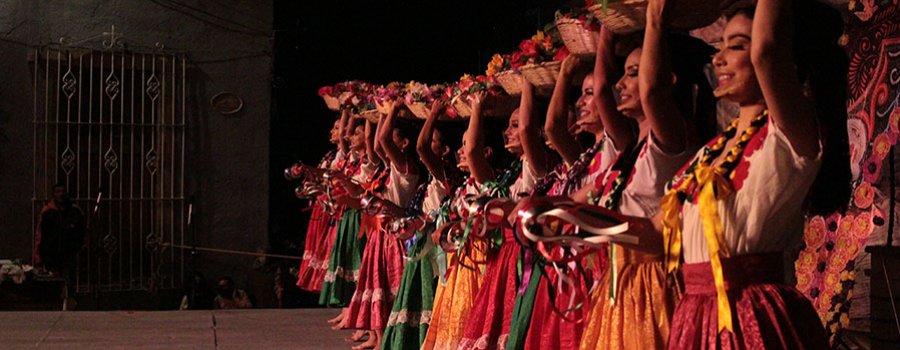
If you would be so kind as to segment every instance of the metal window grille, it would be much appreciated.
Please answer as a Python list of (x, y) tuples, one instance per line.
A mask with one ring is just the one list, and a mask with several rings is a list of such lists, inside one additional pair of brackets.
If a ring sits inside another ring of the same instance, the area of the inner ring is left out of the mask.
[[(155, 290), (180, 287), (184, 277), (184, 257), (181, 251), (160, 248), (159, 241), (185, 244), (186, 221), (185, 178), (187, 60), (184, 55), (167, 53), (143, 53), (114, 48), (99, 50), (62, 47), (38, 47), (29, 55), (33, 68), (34, 100), (33, 127), (34, 177), (32, 203), (35, 224), (43, 204), (51, 197), (53, 183), (65, 183), (75, 203), (85, 214), (88, 226), (86, 245), (78, 254), (74, 282), (76, 292)], [(98, 212), (92, 212), (99, 194)]]

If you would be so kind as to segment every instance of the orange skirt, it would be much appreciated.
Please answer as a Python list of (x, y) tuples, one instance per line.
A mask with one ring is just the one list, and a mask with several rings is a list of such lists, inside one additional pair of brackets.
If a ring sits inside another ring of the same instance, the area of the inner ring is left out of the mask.
[(614, 303), (609, 296), (609, 270), (603, 274), (598, 287), (592, 295), (592, 306), (580, 347), (582, 350), (605, 349), (665, 349), (670, 331), (670, 324), (676, 303), (681, 295), (681, 289), (674, 276), (666, 274), (661, 256), (654, 256), (616, 246), (616, 257), (618, 268), (618, 287)]
[[(433, 306), (431, 322), (421, 349), (425, 350), (436, 349), (457, 349), (460, 341), (463, 337), (465, 323), (482, 282), (482, 272), (480, 268), (472, 269), (461, 266), (456, 261), (459, 257), (454, 253), (447, 253), (447, 260), (450, 267), (445, 283), (438, 283)], [(473, 249), (473, 260), (483, 261), (485, 257), (485, 247)], [(470, 267), (479, 265), (469, 260), (465, 265)]]

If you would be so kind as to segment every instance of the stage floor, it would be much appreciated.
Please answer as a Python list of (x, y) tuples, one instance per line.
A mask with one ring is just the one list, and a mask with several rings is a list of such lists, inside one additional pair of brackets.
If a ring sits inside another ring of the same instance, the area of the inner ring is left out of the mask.
[(5, 349), (349, 349), (352, 344), (345, 343), (343, 338), (348, 337), (352, 331), (331, 331), (325, 321), (338, 313), (339, 309), (268, 309), (262, 310), (145, 311), (123, 311), (101, 312), (82, 311), (64, 312), (0, 312), (0, 348)]

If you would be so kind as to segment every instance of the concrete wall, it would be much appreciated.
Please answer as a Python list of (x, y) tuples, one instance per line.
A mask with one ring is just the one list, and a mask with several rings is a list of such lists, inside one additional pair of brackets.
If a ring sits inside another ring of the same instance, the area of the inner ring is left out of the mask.
[[(196, 229), (199, 245), (233, 249), (250, 250), (265, 246), (268, 216), (268, 144), (271, 96), (272, 0), (56, 0), (52, 1), (4, 0), (0, 2), (0, 258), (30, 258), (32, 223), (31, 203), (33, 174), (32, 167), (32, 71), (26, 56), (35, 46), (58, 42), (61, 36), (72, 42), (93, 37), (110, 30), (111, 26), (124, 35), (125, 42), (150, 47), (161, 42), (166, 48), (185, 52), (195, 67), (190, 97), (187, 153), (189, 184), (187, 192), (196, 196)], [(227, 255), (201, 254), (200, 266), (209, 279), (222, 274), (233, 275), (240, 286), (252, 259)], [(237, 93), (244, 101), (243, 110), (236, 115), (224, 117), (210, 108), (209, 100), (214, 94), (225, 90)], [(100, 48), (100, 39), (85, 41), (81, 46)]]

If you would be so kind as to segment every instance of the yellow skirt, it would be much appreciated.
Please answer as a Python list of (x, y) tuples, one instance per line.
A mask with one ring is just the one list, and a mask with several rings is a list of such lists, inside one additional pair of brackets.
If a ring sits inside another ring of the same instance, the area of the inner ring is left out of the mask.
[(676, 279), (665, 272), (661, 256), (653, 256), (616, 246), (616, 259), (618, 267), (618, 287), (614, 303), (609, 296), (609, 271), (604, 273), (599, 285), (591, 296), (592, 306), (580, 347), (582, 350), (605, 349), (633, 349), (637, 350), (654, 349), (665, 349), (669, 335), (671, 319), (676, 302), (681, 294), (681, 289)]
[[(466, 320), (482, 281), (482, 268), (471, 269), (461, 266), (457, 263), (458, 256), (454, 253), (447, 253), (447, 260), (450, 267), (446, 281), (443, 285), (439, 282), (436, 290), (431, 322), (421, 349), (426, 350), (436, 349), (440, 350), (449, 349), (458, 349), (458, 342), (462, 339)], [(484, 261), (484, 249), (474, 249), (472, 258), (479, 261)], [(467, 258), (465, 265), (470, 267), (477, 266)]]

